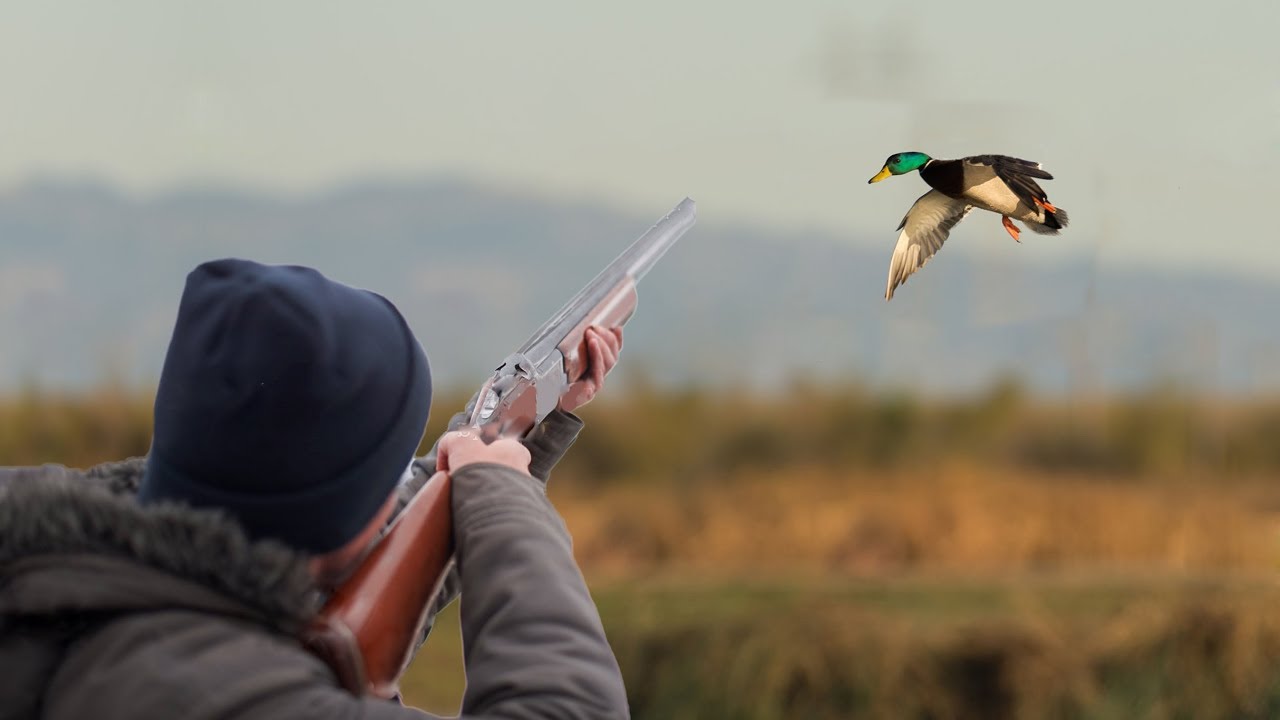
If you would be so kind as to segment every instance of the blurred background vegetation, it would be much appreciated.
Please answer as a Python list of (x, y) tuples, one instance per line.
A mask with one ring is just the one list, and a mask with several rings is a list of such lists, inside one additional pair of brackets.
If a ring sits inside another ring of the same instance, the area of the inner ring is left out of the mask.
[[(1280, 400), (1230, 400), (1190, 395), (1171, 385), (1123, 396), (1050, 400), (1030, 395), (1009, 379), (971, 397), (924, 397), (898, 392), (798, 384), (772, 394), (655, 387), (639, 380), (617, 386), (582, 411), (588, 427), (553, 477), (550, 493), (566, 520), (628, 683), (637, 718), (1075, 718), (1249, 718), (1280, 714), (1280, 591), (1272, 577), (1280, 554)], [(108, 386), (89, 393), (62, 394), (34, 389), (0, 399), (0, 464), (30, 464), (54, 460), (78, 467), (147, 452), (151, 393)], [(455, 603), (405, 677), (406, 701), (441, 713), (458, 710), (463, 683)], [(427, 439), (435, 438), (464, 393), (439, 394)]]

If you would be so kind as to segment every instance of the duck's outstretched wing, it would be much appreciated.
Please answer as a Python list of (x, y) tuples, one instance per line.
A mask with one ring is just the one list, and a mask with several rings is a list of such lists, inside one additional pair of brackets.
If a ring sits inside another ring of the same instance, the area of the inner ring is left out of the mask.
[(942, 246), (953, 227), (974, 208), (962, 200), (957, 200), (935, 190), (930, 190), (915, 202), (904, 217), (898, 228), (901, 232), (892, 256), (886, 288), (885, 299), (890, 300), (893, 296), (896, 288), (931, 259)]

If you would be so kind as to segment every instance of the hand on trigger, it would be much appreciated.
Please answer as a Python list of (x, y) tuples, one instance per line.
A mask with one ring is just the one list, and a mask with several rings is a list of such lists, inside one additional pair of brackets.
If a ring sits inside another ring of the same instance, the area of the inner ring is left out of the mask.
[(558, 406), (561, 411), (570, 412), (588, 403), (603, 386), (605, 378), (617, 363), (622, 346), (622, 328), (616, 328), (608, 331), (592, 325), (584, 332), (584, 339), (588, 355), (587, 369), (583, 377), (569, 386), (561, 396)]

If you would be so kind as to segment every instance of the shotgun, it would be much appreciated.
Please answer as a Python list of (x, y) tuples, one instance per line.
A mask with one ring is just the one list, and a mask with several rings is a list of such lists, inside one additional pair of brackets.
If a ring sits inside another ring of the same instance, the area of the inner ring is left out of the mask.
[[(303, 633), (303, 643), (331, 667), (340, 682), (348, 691), (390, 699), (398, 696), (398, 680), (412, 658), (433, 601), (454, 561), (449, 476), (437, 471), (405, 507), (352, 576), (331, 595), (322, 610)], [(688, 198), (639, 238), (561, 308), (497, 368), (482, 387), (467, 423), (487, 442), (503, 437), (523, 438), (556, 407), (563, 392), (586, 373), (588, 360), (583, 336), (588, 327), (621, 328), (637, 308), (637, 283), (696, 221), (695, 203)]]

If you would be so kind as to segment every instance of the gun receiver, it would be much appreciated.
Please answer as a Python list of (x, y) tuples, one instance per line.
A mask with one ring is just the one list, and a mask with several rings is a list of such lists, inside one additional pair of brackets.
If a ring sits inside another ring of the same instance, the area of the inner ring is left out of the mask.
[[(389, 527), (354, 575), (336, 590), (303, 637), (306, 645), (329, 664), (340, 682), (352, 693), (391, 698), (398, 694), (398, 679), (409, 663), (435, 597), (453, 564), (453, 536), (449, 476), (443, 471), (434, 474)], [(583, 337), (587, 327), (620, 328), (630, 319), (637, 305), (637, 283), (696, 221), (695, 203), (686, 197), (675, 209), (641, 236), (535, 332), (521, 347), (505, 359), (483, 386), (467, 424), (478, 429), (487, 443), (501, 437), (523, 438), (556, 407), (564, 391), (588, 370)]]

